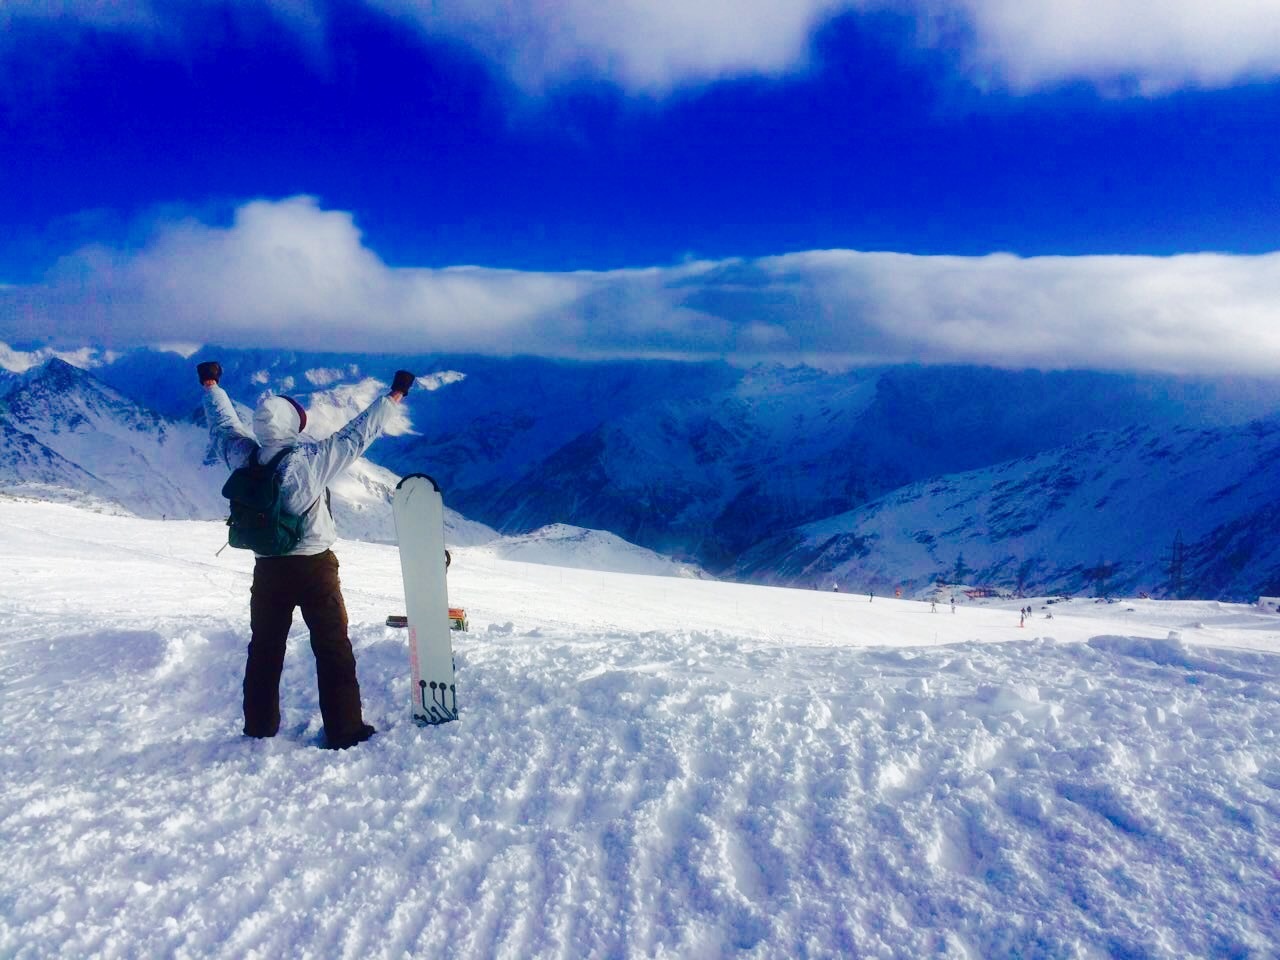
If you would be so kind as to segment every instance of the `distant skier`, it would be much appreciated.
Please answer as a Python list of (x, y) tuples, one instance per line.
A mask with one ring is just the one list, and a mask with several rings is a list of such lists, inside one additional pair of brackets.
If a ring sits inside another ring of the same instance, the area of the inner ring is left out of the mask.
[(325, 440), (313, 443), (301, 437), (307, 414), (294, 399), (283, 396), (265, 396), (256, 407), (251, 432), (241, 420), (219, 382), (223, 370), (218, 362), (203, 362), (197, 365), (210, 432), (225, 461), (234, 470), (250, 463), (256, 453), (261, 464), (283, 453), (277, 468), (281, 504), (290, 515), (302, 518), (297, 544), (282, 555), (256, 555), (250, 603), (251, 627), (243, 688), (244, 735), (256, 738), (274, 737), (280, 724), (279, 685), (294, 608), (301, 607), (316, 662), (318, 692), (327, 748), (344, 749), (369, 739), (377, 731), (363, 720), (356, 665), (347, 629), (348, 620), (338, 574), (338, 560), (329, 548), (337, 538), (326, 486), (341, 474), (380, 436), (415, 379), (408, 371), (397, 371), (390, 391)]

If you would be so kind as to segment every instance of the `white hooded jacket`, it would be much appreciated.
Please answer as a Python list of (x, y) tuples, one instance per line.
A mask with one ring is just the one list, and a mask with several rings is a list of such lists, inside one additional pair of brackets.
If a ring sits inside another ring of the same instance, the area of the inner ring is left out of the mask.
[(264, 397), (255, 411), (252, 432), (241, 420), (225, 391), (215, 384), (205, 390), (204, 406), (211, 434), (226, 464), (234, 470), (248, 463), (254, 450), (258, 450), (259, 463), (266, 463), (283, 449), (292, 450), (281, 463), (283, 506), (290, 513), (304, 517), (302, 536), (290, 555), (312, 555), (324, 552), (337, 540), (337, 533), (327, 500), (327, 485), (345, 470), (380, 436), (394, 411), (394, 402), (384, 395), (324, 441), (305, 441), (300, 434), (301, 420), (293, 404), (281, 396)]

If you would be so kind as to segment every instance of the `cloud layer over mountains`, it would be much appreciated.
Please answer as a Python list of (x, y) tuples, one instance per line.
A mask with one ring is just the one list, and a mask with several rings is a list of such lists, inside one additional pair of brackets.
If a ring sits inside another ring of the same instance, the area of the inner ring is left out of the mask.
[(390, 266), (365, 244), (351, 213), (325, 209), (311, 197), (244, 204), (227, 227), (189, 220), (163, 222), (140, 250), (87, 247), (59, 261), (40, 284), (0, 288), (0, 335), (9, 341), (58, 337), (115, 347), (180, 341), (337, 351), (525, 353), (558, 357), (650, 356), (801, 360), (832, 368), (870, 362), (978, 363), (996, 366), (1270, 374), (1280, 370), (1280, 254), (1079, 257), (933, 256), (834, 250), (622, 270), (551, 273), (464, 267), (433, 269)]

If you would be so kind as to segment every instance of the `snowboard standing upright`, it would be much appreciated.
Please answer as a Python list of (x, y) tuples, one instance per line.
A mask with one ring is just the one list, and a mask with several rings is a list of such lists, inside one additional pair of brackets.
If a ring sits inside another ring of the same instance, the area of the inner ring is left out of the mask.
[(432, 478), (422, 474), (414, 474), (402, 478), (392, 500), (405, 593), (414, 720), (423, 725), (441, 724), (458, 718), (446, 577), (445, 548), (443, 534), (443, 503), (439, 487)]

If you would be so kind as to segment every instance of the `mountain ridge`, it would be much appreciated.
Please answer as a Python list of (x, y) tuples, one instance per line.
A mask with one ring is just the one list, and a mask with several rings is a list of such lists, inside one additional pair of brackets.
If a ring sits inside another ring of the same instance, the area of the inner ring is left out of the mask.
[[(0, 496), (70, 503), (103, 512), (167, 519), (224, 519), (227, 505), (219, 492), (228, 472), (209, 441), (202, 408), (184, 421), (170, 420), (127, 399), (89, 372), (53, 358), (16, 376), (0, 399)], [(698, 569), (676, 562), (602, 532), (560, 525), (502, 544), (496, 531), (445, 507), (445, 538), (454, 548), (493, 545), (492, 549), (537, 562), (671, 576), (706, 576)], [(340, 535), (346, 539), (394, 543), (396, 535), (390, 503), (399, 476), (362, 457), (331, 484), (331, 506)], [(374, 399), (379, 389), (374, 380), (353, 384), (331, 382), (328, 389), (311, 393), (307, 436), (322, 439)], [(404, 434), (411, 432), (402, 417), (391, 426)], [(95, 464), (107, 465), (106, 477), (97, 476)], [(249, 408), (237, 405), (242, 418), (251, 415)]]
[[(1269, 535), (1280, 515), (1280, 417), (1231, 428), (1179, 428), (1168, 434), (1141, 427), (1095, 433), (1064, 447), (985, 468), (913, 483), (849, 512), (788, 531), (748, 552), (736, 574), (773, 583), (919, 593), (939, 581), (998, 586), (1018, 592), (1256, 597), (1280, 589), (1280, 545), (1272, 546)], [(1181, 555), (1173, 572), (1175, 542)]]
[[(1233, 556), (1248, 551), (1249, 526), (1268, 520), (1255, 499), (1269, 488), (1249, 471), (1232, 473), (1215, 460), (1216, 443), (1239, 449), (1243, 415), (1277, 410), (1266, 386), (1106, 374), (919, 367), (872, 368), (840, 374), (805, 368), (629, 363), (592, 364), (438, 357), (420, 359), (421, 383), (352, 480), (347, 521), (356, 537), (389, 540), (387, 517), (378, 514), (395, 473), (429, 472), (441, 482), (451, 508), (492, 530), (516, 536), (559, 523), (602, 531), (725, 577), (772, 582), (840, 576), (879, 584), (935, 576), (917, 556), (900, 558), (905, 577), (867, 566), (868, 542), (860, 521), (831, 533), (825, 568), (816, 567), (813, 527), (873, 505), (880, 512), (897, 491), (925, 489), (957, 513), (990, 508), (975, 495), (950, 502), (952, 477), (971, 471), (998, 485), (1001, 471), (1028, 458), (1092, 457), (1085, 438), (1135, 429), (1168, 454), (1142, 465), (1108, 450), (1135, 473), (1113, 480), (1157, 490), (1159, 470), (1177, 464), (1190, 491), (1221, 479), (1216, 508), (1220, 528), (1199, 530), (1190, 545), (1201, 560), (1187, 568), (1196, 589), (1231, 597), (1270, 581), (1265, 571), (1249, 582), (1206, 560), (1215, 543)], [(119, 499), (121, 450), (132, 450), (139, 461), (187, 478), (191, 461), (206, 461), (209, 512), (223, 511), (218, 466), (210, 463), (190, 358), (139, 351), (102, 362), (89, 374), (57, 358), (0, 380), (0, 420), (7, 440), (0, 464), (0, 486), (62, 484), (101, 499)], [(385, 388), (371, 364), (388, 365), (385, 357), (240, 351), (225, 355), (231, 394), (250, 403), (261, 393), (291, 391), (311, 410), (317, 429), (331, 429)], [(1017, 527), (985, 532), (992, 544), (1031, 542), (1039, 525), (1055, 521), (1038, 487), (1017, 494), (1036, 506)], [(1084, 540), (1040, 566), (1066, 572), (1054, 582), (1080, 589), (1083, 571), (1108, 564)], [(970, 542), (973, 523), (919, 525), (904, 535), (937, 544)], [(987, 580), (1013, 586), (1020, 567), (992, 559), (976, 567)], [(1152, 542), (1173, 544), (1179, 521), (1145, 527)], [(1087, 517), (1103, 499), (1075, 502), (1069, 484), (1057, 492)], [(174, 419), (150, 410), (140, 398), (163, 395)], [(86, 438), (96, 424), (105, 435), (99, 450)], [(1200, 444), (1184, 442), (1186, 430), (1206, 431)], [(1142, 583), (1155, 590), (1150, 561)], [(58, 398), (84, 390), (77, 405)], [(142, 373), (155, 360), (156, 379)], [(955, 562), (931, 557), (936, 568)]]

